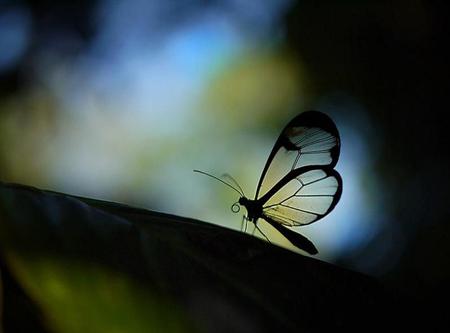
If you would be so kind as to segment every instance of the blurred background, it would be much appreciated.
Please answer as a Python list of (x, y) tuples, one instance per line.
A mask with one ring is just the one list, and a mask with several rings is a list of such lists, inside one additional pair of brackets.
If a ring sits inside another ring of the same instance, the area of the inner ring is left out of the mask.
[[(0, 181), (24, 184), (71, 194), (120, 202), (149, 209), (198, 219), (235, 229), (240, 228), (242, 214), (233, 214), (229, 208), (238, 199), (234, 191), (191, 171), (198, 169), (217, 175), (229, 173), (239, 182), (248, 196), (253, 197), (260, 174), (270, 151), (283, 126), (298, 113), (310, 109), (326, 112), (334, 119), (341, 134), (342, 150), (337, 169), (343, 177), (344, 189), (342, 199), (333, 212), (321, 221), (297, 230), (309, 237), (318, 246), (320, 259), (377, 277), (425, 301), (446, 296), (442, 291), (450, 273), (447, 263), (450, 252), (447, 194), (449, 185), (447, 135), (446, 71), (448, 55), (445, 50), (448, 23), (438, 2), (410, 1), (355, 1), (325, 2), (285, 0), (256, 1), (252, 0), (154, 1), (133, 0), (63, 1), (0, 1)], [(288, 243), (276, 235), (269, 235), (273, 241), (288, 248)]]

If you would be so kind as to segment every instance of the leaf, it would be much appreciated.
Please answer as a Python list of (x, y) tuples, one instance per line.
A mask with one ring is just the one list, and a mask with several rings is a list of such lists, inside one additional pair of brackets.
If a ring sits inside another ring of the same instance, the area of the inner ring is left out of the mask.
[[(186, 331), (218, 332), (319, 331), (340, 328), (354, 329), (366, 322), (382, 325), (392, 318), (386, 305), (393, 298), (373, 279), (314, 259), (302, 256), (242, 233), (199, 221), (118, 204), (41, 190), (19, 185), (0, 184), (0, 243), (4, 265), (42, 314), (43, 325), (53, 332), (132, 332), (155, 331), (175, 332)], [(9, 300), (5, 299), (5, 307), (9, 307)], [(8, 317), (3, 320), (13, 325)]]

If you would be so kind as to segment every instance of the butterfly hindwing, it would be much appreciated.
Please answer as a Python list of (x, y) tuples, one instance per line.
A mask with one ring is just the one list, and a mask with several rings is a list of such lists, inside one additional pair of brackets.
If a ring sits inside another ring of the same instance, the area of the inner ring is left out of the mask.
[(262, 215), (264, 220), (265, 220), (283, 235), (287, 239), (294, 245), (300, 249), (301, 249), (312, 255), (317, 254), (318, 251), (312, 242), (302, 235), (282, 226), (278, 222), (267, 216)]
[(320, 219), (329, 213), (335, 206), (339, 200), (342, 192), (342, 180), (338, 172), (329, 167), (312, 167), (303, 167), (292, 171), (264, 196), (260, 199), (263, 206), (263, 214), (262, 219), (266, 216), (284, 226), (297, 226), (310, 224)]

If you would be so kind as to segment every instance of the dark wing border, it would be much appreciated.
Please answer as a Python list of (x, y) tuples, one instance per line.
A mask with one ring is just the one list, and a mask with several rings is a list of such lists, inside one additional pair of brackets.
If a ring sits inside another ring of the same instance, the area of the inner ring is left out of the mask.
[(336, 138), (337, 144), (330, 151), (332, 162), (325, 166), (332, 169), (338, 162), (340, 151), (340, 138), (338, 130), (332, 119), (327, 115), (318, 111), (310, 110), (312, 111), (306, 111), (293, 118), (283, 129), (274, 146), (267, 160), (262, 172), (256, 189), (255, 200), (257, 200), (261, 186), (264, 180), (266, 174), (273, 159), (280, 148), (283, 147), (287, 150), (295, 151), (300, 149), (291, 142), (286, 134), (288, 129), (291, 127), (298, 127), (302, 126), (307, 127), (318, 127), (328, 132)]
[(330, 206), (325, 213), (321, 214), (318, 218), (310, 223), (312, 223), (320, 219), (328, 214), (336, 206), (340, 199), (342, 194), (343, 189), (343, 185), (342, 178), (338, 172), (332, 168), (328, 166), (316, 166), (308, 166), (302, 167), (295, 169), (290, 172), (284, 177), (270, 190), (263, 196), (257, 200), (263, 208), (266, 202), (278, 191), (289, 182), (294, 179), (298, 176), (304, 173), (315, 170), (319, 170), (324, 171), (327, 177), (331, 176), (335, 177), (338, 183), (338, 189), (333, 196), (333, 200)]

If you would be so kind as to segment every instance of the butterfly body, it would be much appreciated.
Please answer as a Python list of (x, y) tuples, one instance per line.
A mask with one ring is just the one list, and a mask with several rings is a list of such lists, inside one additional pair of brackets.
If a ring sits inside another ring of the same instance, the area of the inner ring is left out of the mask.
[(263, 207), (261, 201), (257, 200), (253, 200), (249, 199), (244, 196), (240, 197), (238, 203), (246, 208), (247, 212), (247, 220), (248, 220), (256, 224), (258, 219), (262, 216), (263, 212)]
[(261, 231), (257, 225), (259, 219), (264, 220), (297, 247), (311, 254), (318, 252), (314, 245), (305, 237), (289, 228), (293, 227), (307, 225), (319, 220), (332, 211), (340, 199), (343, 187), (341, 176), (334, 168), (338, 161), (340, 150), (340, 137), (336, 126), (329, 116), (317, 111), (308, 111), (295, 116), (283, 129), (272, 150), (264, 167), (257, 186), (255, 196), (253, 200), (246, 197), (239, 185), (235, 182), (239, 189), (235, 188), (222, 180), (217, 179), (233, 189), (241, 195), (237, 203), (231, 207), (234, 212), (239, 212), (238, 204), (244, 206), (247, 211), (247, 216), (243, 218), (254, 223), (256, 229)]

